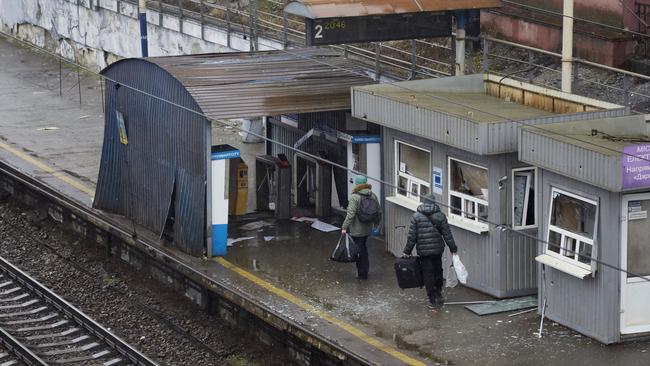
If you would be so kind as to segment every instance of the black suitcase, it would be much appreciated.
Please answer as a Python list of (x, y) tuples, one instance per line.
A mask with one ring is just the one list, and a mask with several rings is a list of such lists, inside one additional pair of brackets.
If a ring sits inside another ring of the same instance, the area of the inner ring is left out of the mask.
[(402, 289), (411, 288), (421, 288), (423, 285), (423, 277), (420, 263), (417, 257), (410, 257), (408, 258), (398, 258), (394, 266), (399, 287)]

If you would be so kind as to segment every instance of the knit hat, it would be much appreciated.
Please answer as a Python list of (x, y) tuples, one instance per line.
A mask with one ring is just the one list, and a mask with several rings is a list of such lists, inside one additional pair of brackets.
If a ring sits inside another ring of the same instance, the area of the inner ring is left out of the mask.
[(365, 184), (367, 183), (367, 177), (360, 175), (355, 178), (355, 183), (356, 185)]

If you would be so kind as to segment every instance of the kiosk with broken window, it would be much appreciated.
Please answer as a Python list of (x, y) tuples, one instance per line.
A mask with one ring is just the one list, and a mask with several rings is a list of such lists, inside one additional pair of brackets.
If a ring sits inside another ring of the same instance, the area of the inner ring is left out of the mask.
[(519, 155), (522, 161), (538, 167), (538, 188), (540, 223), (539, 237), (543, 242), (539, 246), (537, 260), (544, 269), (540, 272), (540, 312), (545, 305), (545, 315), (555, 321), (605, 343), (612, 343), (650, 333), (650, 217), (650, 132), (645, 115), (629, 116), (549, 125), (543, 130), (527, 127), (520, 132)]
[[(619, 106), (538, 87), (498, 76), (478, 74), (474, 75), (358, 87), (353, 88), (353, 116), (382, 126), (384, 166), (383, 178), (396, 187), (385, 187), (385, 225), (387, 250), (398, 256), (404, 247), (410, 218), (420, 203), (420, 197), (430, 193), (434, 194), (447, 215), (463, 259), (470, 273), (468, 286), (498, 297), (508, 297), (535, 293), (537, 286), (535, 236), (541, 219), (538, 215), (538, 175), (536, 166), (519, 161), (517, 157), (517, 132), (521, 125), (541, 125), (557, 122), (625, 115), (627, 110)], [(519, 230), (530, 236), (518, 235)], [(515, 231), (503, 230), (511, 226)]]

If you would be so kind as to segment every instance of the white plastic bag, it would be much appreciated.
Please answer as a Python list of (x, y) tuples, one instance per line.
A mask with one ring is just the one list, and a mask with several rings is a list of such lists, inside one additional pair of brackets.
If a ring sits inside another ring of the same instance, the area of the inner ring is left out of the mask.
[(453, 267), (457, 276), (458, 280), (461, 284), (465, 284), (467, 283), (468, 273), (465, 267), (461, 261), (458, 255), (452, 255), (452, 259)]
[(458, 284), (458, 278), (456, 274), (456, 272), (454, 268), (453, 263), (450, 263), (447, 273), (447, 276), (445, 282), (445, 286), (448, 288), (453, 288), (457, 286)]

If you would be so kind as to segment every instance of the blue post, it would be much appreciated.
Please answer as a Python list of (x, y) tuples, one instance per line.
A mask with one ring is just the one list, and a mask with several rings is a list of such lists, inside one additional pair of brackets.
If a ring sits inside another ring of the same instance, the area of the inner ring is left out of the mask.
[(138, 16), (140, 25), (140, 33), (141, 45), (142, 57), (148, 57), (148, 41), (147, 30), (146, 7), (146, 0), (139, 0), (139, 12)]

